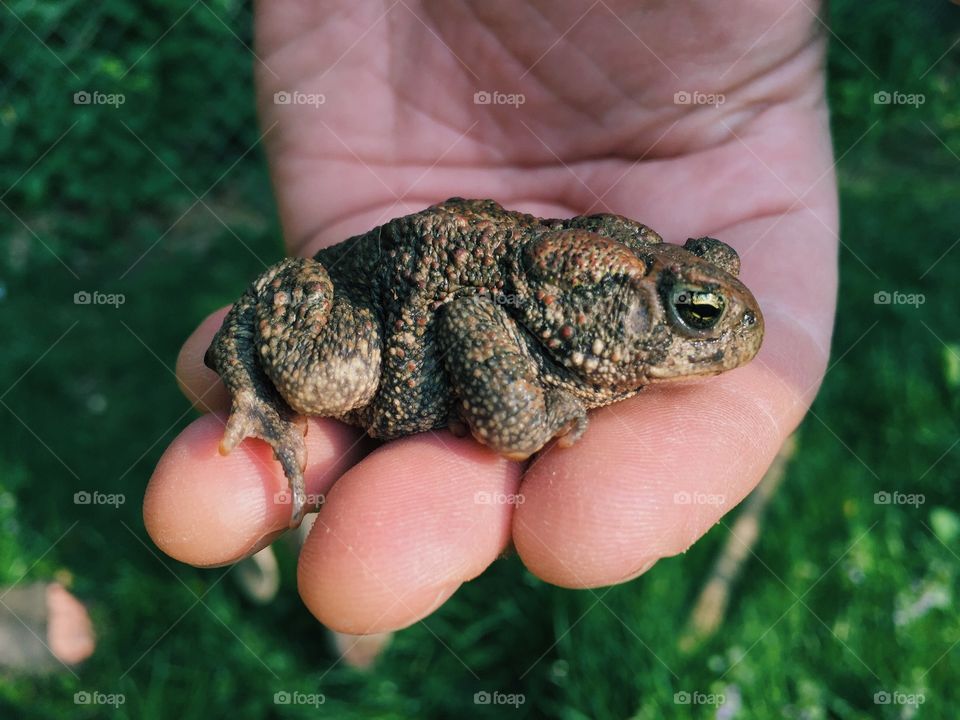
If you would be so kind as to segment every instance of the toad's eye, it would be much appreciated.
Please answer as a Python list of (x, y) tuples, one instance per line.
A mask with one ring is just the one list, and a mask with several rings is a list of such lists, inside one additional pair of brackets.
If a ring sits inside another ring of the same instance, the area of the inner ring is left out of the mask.
[(687, 327), (694, 330), (707, 330), (714, 327), (722, 317), (726, 305), (723, 296), (715, 292), (692, 286), (682, 285), (672, 288), (670, 299), (670, 304), (677, 318)]

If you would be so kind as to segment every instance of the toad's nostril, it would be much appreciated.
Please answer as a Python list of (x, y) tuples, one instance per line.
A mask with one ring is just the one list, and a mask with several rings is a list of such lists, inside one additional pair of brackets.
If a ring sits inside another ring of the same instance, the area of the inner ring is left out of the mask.
[(757, 320), (755, 313), (751, 311), (746, 311), (743, 316), (742, 320), (742, 324), (747, 327), (755, 325)]

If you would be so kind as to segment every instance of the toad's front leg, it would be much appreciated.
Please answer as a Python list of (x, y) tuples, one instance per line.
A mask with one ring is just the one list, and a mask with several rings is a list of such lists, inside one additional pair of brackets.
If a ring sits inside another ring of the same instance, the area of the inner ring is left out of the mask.
[(560, 389), (546, 389), (541, 385), (537, 366), (528, 353), (519, 329), (503, 308), (484, 297), (470, 296), (457, 299), (443, 307), (439, 320), (438, 333), (444, 367), (455, 394), (457, 414), (466, 422), (475, 438), (510, 459), (523, 460), (540, 449), (553, 437), (561, 436), (563, 444), (571, 444), (582, 435), (587, 425), (586, 411), (582, 403), (572, 395)]
[(246, 437), (261, 438), (270, 444), (290, 484), (292, 495), (291, 527), (298, 526), (307, 507), (303, 473), (307, 457), (303, 436), (305, 425), (297, 413), (324, 416), (339, 416), (370, 401), (379, 382), (380, 331), (372, 310), (335, 289), (327, 271), (319, 261), (292, 257), (266, 270), (231, 309), (206, 354), (205, 363), (219, 373), (232, 398), (231, 412), (220, 448), (224, 455)]

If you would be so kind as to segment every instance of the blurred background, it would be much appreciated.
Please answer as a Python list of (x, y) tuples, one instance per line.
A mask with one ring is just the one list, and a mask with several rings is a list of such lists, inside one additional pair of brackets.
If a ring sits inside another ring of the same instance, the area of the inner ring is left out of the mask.
[[(585, 718), (867, 718), (952, 717), (959, 706), (960, 620), (956, 599), (960, 569), (960, 431), (960, 313), (956, 284), (960, 272), (960, 7), (943, 0), (830, 3), (829, 87), (842, 207), (841, 283), (832, 364), (814, 408), (797, 434), (797, 448), (716, 635), (691, 648), (677, 645), (707, 574), (729, 536), (735, 512), (683, 556), (660, 561), (654, 572), (618, 588), (575, 592), (550, 587), (531, 576), (515, 558), (502, 559), (426, 621), (398, 634), (371, 673), (345, 667), (296, 595), (293, 555), (280, 554), (283, 588), (266, 608), (249, 604), (224, 569), (196, 570), (159, 555), (142, 529), (142, 490), (165, 445), (194, 417), (171, 372), (181, 343), (207, 313), (227, 302), (283, 250), (253, 109), (250, 6), (234, 0), (3, 1), (0, 10), (0, 586), (56, 578), (88, 606), (98, 634), (97, 651), (84, 665), (37, 678), (0, 672), (0, 717), (241, 718), (332, 716), (346, 718), (486, 716)], [(525, 698), (517, 708), (470, 703), (468, 697), (495, 689)], [(276, 704), (275, 692), (322, 694), (322, 706)], [(77, 703), (77, 692), (123, 695), (119, 707)], [(682, 692), (723, 695), (723, 704), (684, 703)], [(84, 503), (83, 491), (116, 495), (114, 503)]]

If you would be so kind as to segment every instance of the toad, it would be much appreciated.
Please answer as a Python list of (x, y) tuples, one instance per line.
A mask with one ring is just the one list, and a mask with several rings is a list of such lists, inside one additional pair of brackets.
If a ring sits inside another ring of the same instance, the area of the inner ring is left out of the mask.
[(562, 447), (576, 442), (587, 428), (587, 410), (628, 398), (648, 384), (720, 373), (748, 362), (760, 349), (764, 326), (760, 308), (750, 291), (738, 279), (740, 259), (731, 246), (709, 237), (690, 239), (682, 246), (667, 243), (649, 227), (617, 214), (593, 214), (564, 219), (544, 219), (508, 210), (493, 201), (452, 198), (416, 213), (398, 218), (318, 252), (313, 258), (288, 258), (267, 269), (231, 308), (205, 356), (205, 363), (219, 374), (233, 400), (220, 451), (226, 454), (247, 436), (269, 442), (290, 484), (292, 499), (291, 527), (299, 524), (306, 509), (304, 415), (331, 417), (362, 428), (374, 438), (388, 439), (443, 427), (466, 434), (510, 459), (525, 460), (555, 437)]

